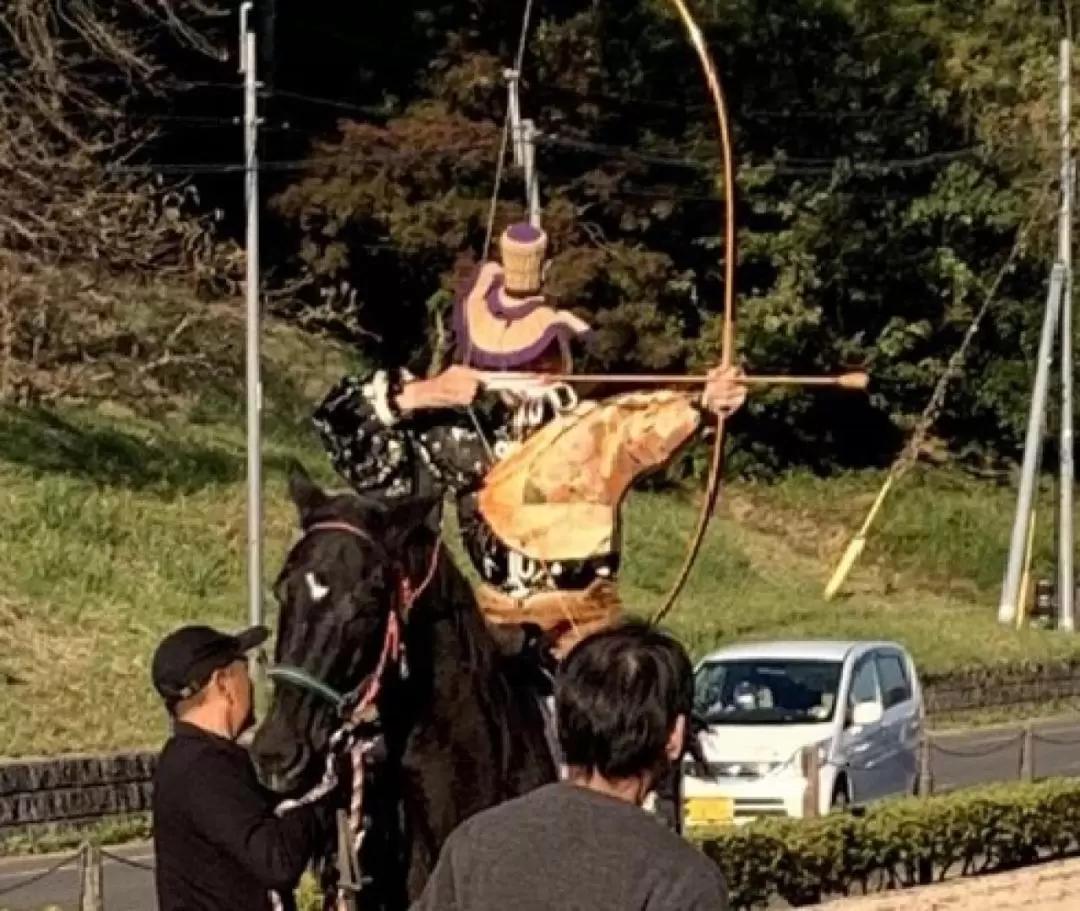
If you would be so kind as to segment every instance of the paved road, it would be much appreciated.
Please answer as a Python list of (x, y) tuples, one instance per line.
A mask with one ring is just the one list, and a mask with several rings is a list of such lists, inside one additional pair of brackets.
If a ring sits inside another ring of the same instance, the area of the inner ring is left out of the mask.
[[(54, 872), (48, 872), (64, 859), (65, 855), (49, 855), (6, 859), (0, 860), (0, 907), (6, 911), (41, 911), (46, 908), (55, 907), (68, 911), (77, 911), (80, 886), (78, 858)], [(156, 907), (152, 869), (153, 855), (151, 846), (146, 843), (108, 850), (116, 859), (105, 857), (103, 873), (104, 904), (107, 911), (153, 911)]]
[[(931, 766), (935, 791), (940, 792), (979, 784), (1010, 781), (1019, 778), (1022, 758), (1023, 732), (1017, 727), (962, 732), (936, 736), (931, 754)], [(1032, 770), (1036, 779), (1063, 775), (1080, 777), (1080, 721), (1047, 720), (1034, 725)]]
[[(1016, 780), (1019, 776), (1023, 738), (1021, 728), (990, 729), (937, 736), (931, 759), (935, 791), (941, 792), (983, 783)], [(0, 909), (7, 911), (37, 911), (52, 906), (68, 911), (77, 911), (79, 880), (77, 861), (35, 882), (26, 882), (46, 872), (64, 857), (37, 857), (0, 859)], [(153, 887), (151, 846), (144, 844), (114, 850), (109, 852), (122, 860), (106, 858), (103, 883), (106, 911), (154, 911), (156, 904)], [(1080, 721), (1066, 722), (1059, 720), (1039, 723), (1035, 726), (1033, 771), (1037, 778), (1059, 775), (1080, 776)]]

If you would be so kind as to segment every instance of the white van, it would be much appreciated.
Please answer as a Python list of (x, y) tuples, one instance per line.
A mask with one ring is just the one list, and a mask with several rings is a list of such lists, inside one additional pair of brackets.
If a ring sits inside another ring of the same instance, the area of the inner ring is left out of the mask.
[(800, 757), (804, 747), (817, 746), (819, 763), (818, 810), (821, 814), (893, 795), (914, 793), (917, 785), (918, 749), (924, 717), (921, 689), (914, 664), (906, 649), (893, 642), (808, 640), (745, 644), (719, 650), (702, 659), (695, 671), (695, 716), (708, 727), (698, 736), (707, 766), (702, 778), (688, 758), (683, 783), (685, 827), (740, 824), (762, 816), (802, 817), (807, 786)]

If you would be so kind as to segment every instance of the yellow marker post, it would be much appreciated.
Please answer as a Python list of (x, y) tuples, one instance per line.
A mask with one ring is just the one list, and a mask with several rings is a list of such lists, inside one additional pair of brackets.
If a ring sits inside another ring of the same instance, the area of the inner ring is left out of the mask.
[(865, 547), (867, 535), (872, 524), (882, 506), (895, 479), (899, 476), (899, 472), (891, 472), (879, 492), (862, 525), (849, 544), (828, 583), (825, 589), (824, 596), (826, 600), (831, 600), (839, 590)]
[(1031, 565), (1033, 558), (1033, 548), (1035, 532), (1037, 511), (1033, 508), (1030, 515), (1021, 588), (1021, 594), (1018, 605), (1016, 621), (1017, 630), (1023, 628), (1029, 614), (1031, 589)]

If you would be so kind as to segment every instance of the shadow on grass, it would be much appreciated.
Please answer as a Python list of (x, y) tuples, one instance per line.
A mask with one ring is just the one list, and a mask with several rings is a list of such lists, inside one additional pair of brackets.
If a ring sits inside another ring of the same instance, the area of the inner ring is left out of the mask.
[[(243, 453), (194, 442), (163, 431), (153, 440), (144, 439), (119, 427), (81, 421), (51, 410), (0, 410), (0, 461), (22, 466), (40, 474), (62, 474), (107, 486), (139, 490), (152, 489), (171, 494), (194, 492), (209, 486), (237, 483), (245, 477), (246, 467)], [(274, 471), (284, 469), (286, 459), (264, 455), (264, 469)]]
[[(311, 417), (319, 398), (305, 394), (302, 384), (283, 370), (270, 366), (263, 372), (263, 412), (262, 425), (264, 434), (278, 442), (310, 447), (314, 438)], [(245, 419), (245, 394), (242, 386), (208, 382), (199, 388), (194, 406), (187, 417), (194, 424), (209, 426), (231, 422), (241, 427)], [(329, 391), (331, 383), (327, 381), (324, 392)]]

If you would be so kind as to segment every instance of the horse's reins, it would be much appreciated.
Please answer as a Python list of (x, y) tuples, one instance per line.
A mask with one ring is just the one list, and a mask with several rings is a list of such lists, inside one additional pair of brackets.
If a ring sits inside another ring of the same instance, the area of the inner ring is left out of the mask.
[[(347, 821), (339, 811), (338, 828), (338, 882), (336, 907), (350, 910), (356, 907), (354, 895), (362, 886), (362, 877), (356, 863), (364, 835), (363, 812), (363, 782), (365, 761), (380, 739), (378, 735), (360, 738), (356, 730), (364, 723), (380, 692), (385, 674), (391, 664), (400, 664), (403, 657), (402, 620), (433, 580), (437, 570), (440, 548), (437, 540), (424, 578), (415, 587), (404, 571), (398, 574), (398, 602), (391, 606), (378, 662), (374, 670), (349, 692), (341, 693), (301, 668), (287, 665), (278, 665), (266, 671), (271, 679), (289, 682), (322, 698), (334, 707), (342, 722), (329, 738), (326, 773), (319, 785), (299, 800), (285, 802), (276, 809), (279, 814), (316, 799), (337, 785), (335, 757), (338, 752), (350, 752), (352, 761), (353, 787)], [(303, 531), (290, 550), (290, 555), (308, 537), (319, 530), (343, 532), (377, 547), (375, 539), (358, 527), (344, 521), (330, 520), (313, 524)], [(272, 893), (273, 906), (279, 911), (283, 907), (279, 895)]]
[[(391, 606), (379, 659), (374, 670), (351, 691), (341, 693), (301, 668), (289, 665), (277, 665), (267, 670), (267, 675), (272, 679), (292, 683), (318, 696), (333, 705), (340, 717), (357, 723), (374, 704), (381, 690), (383, 678), (389, 666), (401, 660), (403, 649), (401, 618), (406, 615), (433, 580), (438, 565), (439, 547), (435, 544), (425, 576), (415, 587), (405, 572), (398, 572), (398, 603)], [(315, 523), (305, 529), (291, 549), (290, 553), (312, 534), (322, 531), (333, 531), (345, 533), (377, 547), (378, 543), (373, 537), (358, 527), (339, 519)]]

